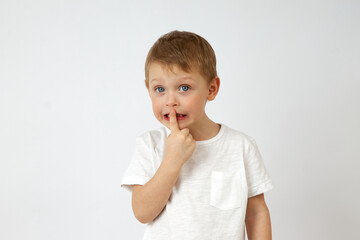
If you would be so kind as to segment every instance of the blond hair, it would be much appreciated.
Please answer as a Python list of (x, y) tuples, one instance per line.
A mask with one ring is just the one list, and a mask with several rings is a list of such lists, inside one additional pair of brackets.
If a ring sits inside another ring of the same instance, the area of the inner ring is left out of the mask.
[(156, 62), (161, 64), (170, 69), (175, 65), (179, 66), (183, 71), (188, 72), (197, 70), (206, 80), (209, 85), (213, 78), (217, 76), (216, 65), (216, 58), (214, 50), (208, 42), (202, 37), (192, 32), (180, 31), (175, 30), (161, 36), (154, 44), (149, 51), (145, 63), (145, 75), (146, 87), (149, 87), (149, 70), (151, 63)]

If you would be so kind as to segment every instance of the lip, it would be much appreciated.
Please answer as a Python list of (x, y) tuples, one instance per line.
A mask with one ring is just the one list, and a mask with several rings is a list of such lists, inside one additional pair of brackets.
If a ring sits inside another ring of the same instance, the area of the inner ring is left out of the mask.
[[(162, 114), (165, 115), (170, 115), (170, 112), (166, 112), (168, 113)], [(185, 115), (187, 114), (181, 114), (183, 113), (176, 112), (176, 114), (180, 114)]]
[[(176, 117), (177, 120), (183, 120), (187, 118), (189, 116), (187, 115), (180, 117)], [(165, 120), (170, 121), (170, 117), (168, 115), (167, 117), (165, 113), (164, 115), (163, 115)], [(180, 112), (179, 114), (181, 114)]]

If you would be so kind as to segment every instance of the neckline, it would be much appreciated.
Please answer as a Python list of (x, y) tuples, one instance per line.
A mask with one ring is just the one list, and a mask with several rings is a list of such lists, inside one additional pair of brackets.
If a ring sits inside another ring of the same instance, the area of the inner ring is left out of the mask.
[[(220, 125), (220, 129), (218, 133), (213, 137), (209, 139), (206, 140), (196, 141), (196, 146), (201, 146), (206, 145), (218, 140), (224, 133), (226, 128), (225, 124), (221, 123), (216, 123)], [(164, 126), (164, 127), (166, 131), (166, 136), (170, 136), (168, 135), (172, 132), (168, 128)]]

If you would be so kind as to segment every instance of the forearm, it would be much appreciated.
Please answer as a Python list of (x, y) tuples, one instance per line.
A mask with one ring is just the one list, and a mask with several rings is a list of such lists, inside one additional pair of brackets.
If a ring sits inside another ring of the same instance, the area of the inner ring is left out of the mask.
[(268, 209), (267, 208), (260, 211), (258, 212), (247, 216), (245, 221), (246, 225), (247, 235), (249, 240), (272, 240), (271, 223), (270, 214)]
[(140, 187), (133, 190), (132, 206), (135, 215), (138, 220), (143, 223), (147, 223), (153, 221), (161, 212), (167, 203), (172, 191), (172, 189), (176, 182), (179, 176), (182, 166), (175, 166), (171, 164), (167, 161), (165, 157), (158, 169), (154, 175), (147, 183)]

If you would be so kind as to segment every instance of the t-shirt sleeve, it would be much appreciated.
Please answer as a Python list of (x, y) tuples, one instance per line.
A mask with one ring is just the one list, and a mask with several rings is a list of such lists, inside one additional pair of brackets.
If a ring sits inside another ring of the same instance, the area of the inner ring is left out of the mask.
[(262, 159), (262, 156), (254, 139), (251, 139), (249, 146), (248, 152), (245, 159), (245, 168), (248, 187), (248, 198), (264, 193), (274, 188), (273, 182), (267, 171), (264, 163)]
[(121, 183), (121, 187), (123, 187), (127, 190), (131, 192), (133, 185), (143, 185), (149, 181), (153, 175), (153, 161), (152, 159), (153, 151), (151, 151), (150, 143), (147, 142), (145, 137), (143, 135), (136, 138), (135, 149), (131, 158), (130, 163), (123, 176)]

